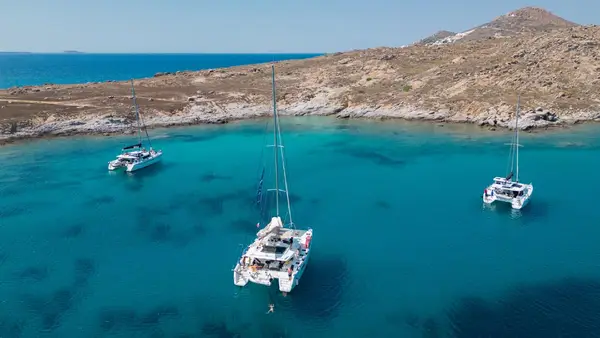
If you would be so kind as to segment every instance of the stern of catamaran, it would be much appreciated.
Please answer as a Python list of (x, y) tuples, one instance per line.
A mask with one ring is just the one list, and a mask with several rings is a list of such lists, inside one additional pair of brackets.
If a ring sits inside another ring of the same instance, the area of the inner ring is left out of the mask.
[(491, 187), (491, 186), (485, 189), (484, 188), (483, 197), (483, 202), (487, 204), (489, 204), (493, 203), (496, 199), (496, 195)]
[(245, 277), (241, 266), (238, 262), (233, 270), (233, 273), (234, 285), (242, 287), (248, 284), (248, 278)]

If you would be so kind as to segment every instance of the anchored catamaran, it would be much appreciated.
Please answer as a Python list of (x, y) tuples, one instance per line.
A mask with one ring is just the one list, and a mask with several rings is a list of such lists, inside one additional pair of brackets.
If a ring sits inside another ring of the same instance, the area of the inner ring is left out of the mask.
[[(275, 214), (264, 228), (257, 232), (255, 241), (243, 250), (242, 254), (233, 271), (233, 280), (235, 285), (244, 286), (249, 282), (270, 286), (274, 280), (278, 280), (279, 290), (286, 293), (291, 291), (298, 283), (306, 268), (310, 254), (310, 244), (312, 236), (312, 229), (304, 230), (296, 229), (292, 217), (284, 157), (283, 145), (281, 139), (281, 134), (276, 104), (275, 71), (273, 64), (272, 69), (272, 91), (274, 123), (273, 137), (274, 143), (274, 176), (275, 187), (267, 191), (274, 191), (275, 209)], [(285, 194), (287, 205), (287, 214), (289, 223), (285, 225), (280, 213), (280, 197), (281, 193)], [(257, 194), (257, 203), (261, 204), (263, 200), (262, 187), (265, 172), (263, 167)], [(279, 168), (280, 164), (283, 178), (283, 190), (279, 186)]]
[[(138, 142), (139, 143), (122, 148), (122, 152), (115, 160), (108, 162), (108, 169), (112, 171), (113, 170), (124, 169), (128, 172), (132, 172), (149, 166), (160, 161), (162, 154), (162, 150), (155, 151), (152, 147), (147, 130), (140, 119), (139, 108), (137, 104), (135, 92), (132, 79), (131, 83), (133, 102), (136, 114), (138, 134)], [(143, 148), (141, 130), (144, 129), (149, 147), (149, 151)]]
[[(521, 209), (527, 205), (531, 197), (533, 191), (533, 187), (532, 183), (526, 184), (519, 182), (519, 146), (520, 148), (518, 124), (520, 109), (520, 96), (517, 102), (515, 129), (515, 134), (511, 143), (510, 158), (510, 173), (505, 177), (495, 177), (493, 183), (484, 190), (483, 199), (483, 203), (490, 204), (496, 201), (510, 203), (513, 209)], [(512, 181), (513, 174), (515, 174), (515, 181)]]

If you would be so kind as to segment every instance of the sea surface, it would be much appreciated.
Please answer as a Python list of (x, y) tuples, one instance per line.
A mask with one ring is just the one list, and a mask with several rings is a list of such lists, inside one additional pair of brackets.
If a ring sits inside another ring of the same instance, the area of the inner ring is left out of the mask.
[(150, 77), (159, 72), (172, 72), (190, 70), (197, 70), (226, 67), (285, 60), (311, 58), (322, 54), (71, 54), (67, 53), (57, 54), (22, 54), (0, 53), (0, 89), (18, 86), (51, 84), (65, 84), (95, 82), (111, 80), (128, 80), (134, 78)]
[[(483, 207), (480, 195), (495, 175), (506, 175), (510, 135), (460, 126), (389, 122), (348, 121), (305, 117), (281, 119), (294, 221), (299, 228), (313, 227), (312, 258), (298, 287), (285, 297), (274, 288), (255, 285), (239, 288), (233, 285), (232, 269), (242, 249), (255, 235), (258, 212), (254, 205), (262, 157), (268, 158), (270, 135), (265, 135), (265, 120), (240, 122), (226, 125), (151, 130), (152, 145), (164, 151), (163, 163), (132, 174), (107, 172), (107, 164), (132, 137), (83, 137), (33, 141), (0, 147), (0, 336), (29, 338), (132, 337), (538, 337), (600, 337), (600, 214), (595, 193), (599, 188), (600, 127), (591, 125), (563, 131), (521, 135), (520, 180), (535, 185), (532, 203), (518, 213), (503, 205)], [(275, 312), (267, 315), (268, 303), (275, 303)]]

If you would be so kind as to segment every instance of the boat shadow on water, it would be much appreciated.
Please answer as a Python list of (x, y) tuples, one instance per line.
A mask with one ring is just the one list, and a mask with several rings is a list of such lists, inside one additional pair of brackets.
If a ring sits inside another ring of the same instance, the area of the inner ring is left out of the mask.
[(291, 293), (285, 296), (280, 294), (276, 287), (269, 290), (280, 295), (276, 307), (289, 309), (299, 316), (327, 321), (336, 317), (340, 307), (343, 302), (343, 298), (349, 282), (349, 273), (347, 264), (343, 258), (339, 257), (312, 257), (298, 285), (293, 289)]

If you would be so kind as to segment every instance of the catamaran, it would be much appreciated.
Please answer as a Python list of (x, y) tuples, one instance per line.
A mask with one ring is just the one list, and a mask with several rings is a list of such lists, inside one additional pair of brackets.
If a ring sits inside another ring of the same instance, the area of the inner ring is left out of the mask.
[[(273, 133), (274, 165), (274, 189), (266, 190), (274, 192), (275, 208), (275, 214), (264, 228), (258, 231), (253, 242), (244, 249), (233, 271), (233, 281), (235, 285), (243, 287), (250, 282), (270, 286), (274, 280), (278, 280), (278, 287), (281, 292), (288, 293), (298, 284), (307, 266), (311, 250), (310, 245), (313, 233), (312, 229), (303, 230), (297, 229), (292, 219), (290, 202), (284, 157), (284, 149), (281, 138), (281, 134), (276, 103), (275, 74), (275, 68), (272, 64)], [(264, 207), (262, 189), (265, 171), (263, 166), (257, 194), (257, 203)], [(283, 193), (285, 195), (287, 218), (280, 215), (280, 197)], [(283, 189), (280, 189), (279, 182), (281, 177), (283, 180)], [(288, 224), (284, 224), (284, 219), (288, 220)], [(280, 176), (279, 165), (283, 177)], [(256, 227), (261, 227), (259, 222)]]
[[(126, 172), (132, 172), (147, 167), (160, 161), (162, 156), (162, 150), (157, 151), (153, 149), (148, 135), (147, 128), (143, 127), (143, 122), (140, 117), (139, 108), (137, 104), (135, 92), (132, 79), (131, 83), (132, 97), (136, 116), (138, 133), (138, 142), (139, 143), (122, 148), (122, 152), (115, 160), (108, 162), (108, 169), (112, 171), (114, 170), (125, 169)], [(141, 130), (144, 129), (149, 149), (148, 151), (143, 147)]]
[[(522, 147), (519, 143), (519, 132), (518, 125), (520, 109), (520, 96), (517, 101), (515, 127), (515, 133), (512, 142), (508, 144), (511, 146), (510, 155), (510, 173), (505, 177), (495, 177), (492, 184), (485, 189), (483, 195), (483, 202), (487, 204), (491, 204), (496, 201), (510, 203), (513, 209), (521, 209), (528, 204), (532, 195), (533, 189), (532, 183), (526, 184), (519, 182), (519, 147)], [(516, 180), (512, 180), (514, 174)]]

